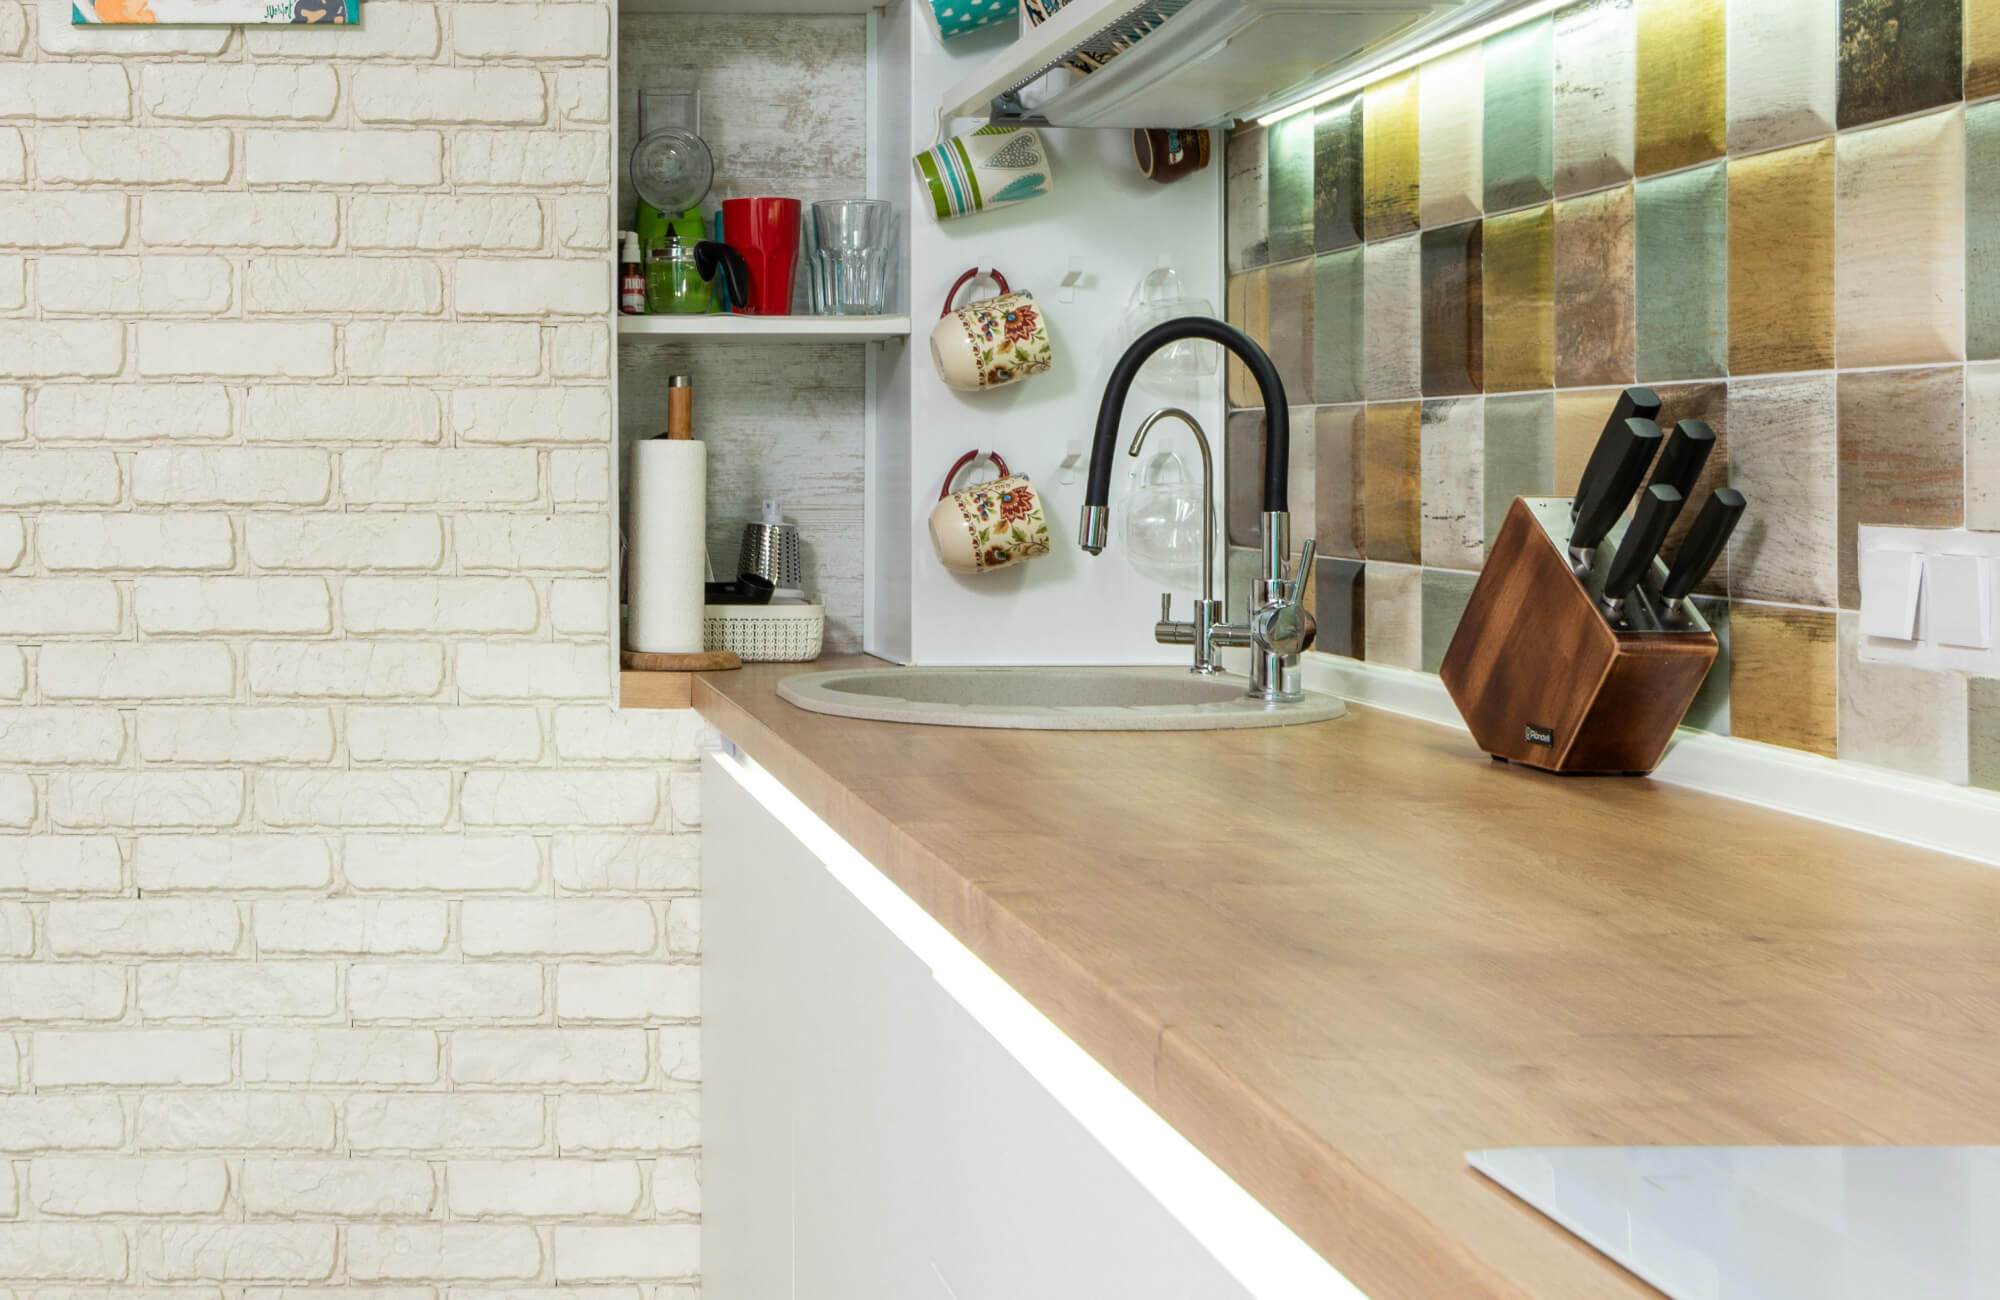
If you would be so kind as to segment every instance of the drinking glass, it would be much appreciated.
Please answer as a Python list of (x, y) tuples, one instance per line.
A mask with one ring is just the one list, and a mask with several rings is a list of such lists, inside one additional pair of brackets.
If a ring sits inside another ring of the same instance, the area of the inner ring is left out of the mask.
[(812, 204), (821, 302), (826, 315), (880, 315), (886, 311), (889, 268), (893, 245), (893, 210), (890, 202), (878, 200), (832, 200)]

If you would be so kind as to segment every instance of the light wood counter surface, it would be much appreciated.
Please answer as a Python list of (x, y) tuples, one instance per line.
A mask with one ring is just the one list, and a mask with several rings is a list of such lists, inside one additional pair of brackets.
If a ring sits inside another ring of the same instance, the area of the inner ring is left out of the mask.
[(2000, 1142), (2000, 870), (1639, 778), (1563, 778), (1489, 762), (1458, 732), (1356, 706), (1345, 720), (1302, 728), (1196, 733), (982, 731), (863, 722), (804, 713), (775, 696), (782, 676), (867, 661), (751, 667), (697, 678), (692, 703), (1097, 1059), (1375, 1300), (1645, 1297), (1656, 1293), (1466, 1167), (1468, 1148), (1579, 1144), (1963, 1144)]

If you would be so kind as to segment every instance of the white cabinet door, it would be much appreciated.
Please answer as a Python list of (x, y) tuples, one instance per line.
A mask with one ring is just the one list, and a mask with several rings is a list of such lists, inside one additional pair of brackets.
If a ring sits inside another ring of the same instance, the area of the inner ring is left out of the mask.
[(704, 1273), (708, 1293), (722, 1300), (1234, 1300), (1248, 1293), (932, 976), (928, 968), (803, 845), (725, 765), (711, 756), (704, 767)]

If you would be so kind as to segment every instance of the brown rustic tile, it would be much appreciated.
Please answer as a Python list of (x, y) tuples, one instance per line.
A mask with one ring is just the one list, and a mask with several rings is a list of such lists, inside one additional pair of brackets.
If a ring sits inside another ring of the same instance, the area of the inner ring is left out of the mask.
[[(1240, 328), (1261, 346), (1268, 347), (1270, 335), (1270, 296), (1267, 270), (1260, 268), (1230, 277), (1227, 287), (1227, 321)], [(1247, 368), (1231, 353), (1227, 359), (1229, 405), (1237, 408), (1260, 407), (1261, 401), (1256, 385)]]
[(1364, 93), (1363, 120), (1363, 218), (1365, 238), (1374, 240), (1410, 232), (1418, 227), (1419, 171), (1419, 127), (1417, 73), (1413, 71), (1368, 87)]
[[(1716, 440), (1702, 473), (1668, 536), (1667, 552), (1676, 552), (1710, 493), (1717, 488), (1730, 485), (1728, 472), (1731, 435), (1729, 389), (1722, 381), (1714, 381), (1654, 386), (1663, 406), (1659, 418), (1661, 428), (1669, 433), (1680, 420), (1693, 419), (1708, 423)], [(1730, 591), (1728, 556), (1721, 557), (1697, 589), (1703, 595), (1724, 595)]]
[(2000, 0), (1965, 0), (1963, 95), (1969, 101), (2000, 94)]
[(1736, 598), (1831, 608), (1838, 602), (1838, 431), (1835, 375), (1821, 374), (1733, 380), (1729, 387), (1731, 438), (1726, 454), (1730, 484), (1746, 496), (1747, 508), (1732, 539), (1729, 558), (1730, 592)]
[(1554, 495), (1570, 496), (1575, 493), (1584, 468), (1617, 401), (1621, 389), (1612, 387), (1597, 389), (1570, 389), (1557, 391), (1554, 398), (1553, 437)]
[(1224, 461), (1225, 533), (1230, 546), (1259, 547), (1261, 534), (1263, 454), (1265, 421), (1261, 411), (1236, 411), (1227, 416), (1223, 454)]
[(1321, 555), (1360, 560), (1365, 554), (1364, 500), (1365, 408), (1359, 404), (1318, 407), (1315, 416), (1315, 510), (1313, 525)]
[(1420, 438), (1421, 482), (1421, 548), (1425, 565), (1475, 571), (1484, 563), (1485, 543), (1483, 478), (1483, 402), (1478, 396), (1427, 401), (1422, 406)]
[(1959, 0), (1841, 0), (1838, 124), (1842, 129), (1909, 114), (1959, 99), (1963, 80), (1962, 35), (1963, 19)]
[(1481, 239), (1483, 326), (1483, 389), (1488, 392), (1512, 392), (1545, 389), (1554, 384), (1555, 305), (1554, 288), (1554, 206), (1550, 204), (1486, 219)]
[(1637, 175), (1646, 176), (1681, 168), (1723, 155), (1726, 149), (1726, 17), (1724, 0), (1638, 0), (1637, 19), (1638, 78), (1636, 101), (1635, 152)]
[(1363, 388), (1368, 400), (1415, 398), (1421, 393), (1422, 329), (1422, 256), (1418, 234), (1367, 244), (1363, 251), (1364, 340), (1363, 345)]
[(1228, 132), (1225, 145), (1226, 237), (1228, 271), (1238, 273), (1264, 265), (1269, 259), (1269, 214), (1266, 185), (1268, 131), (1264, 128), (1253, 126)]
[(1833, 132), (1836, 108), (1839, 34), (1835, 0), (1728, 0), (1728, 142), (1731, 153), (1746, 153), (1816, 138)]
[(1483, 57), (1479, 48), (1470, 47), (1422, 65), (1419, 71), (1419, 220), (1426, 228), (1475, 219), (1482, 214)]
[(1963, 368), (1955, 367), (1842, 373), (1837, 387), (1839, 455), (1840, 608), (1858, 609), (1857, 529), (1862, 525), (1954, 528), (1963, 524), (1965, 506), (1964, 475)]
[(1839, 614), (1839, 690), (1838, 757), (1963, 785), (1969, 780), (1968, 696), (1965, 677), (1959, 673), (1864, 661), (1858, 653), (1862, 639), (1859, 613)]
[(1315, 117), (1313, 186), (1314, 198), (1314, 248), (1321, 253), (1358, 245), (1362, 239), (1362, 194), (1363, 96), (1358, 93), (1320, 108)]
[(1312, 260), (1302, 259), (1270, 266), (1267, 271), (1269, 304), (1268, 349), (1291, 403), (1310, 402), (1313, 395), (1314, 331), (1314, 290)]
[(1422, 232), (1422, 390), (1425, 396), (1470, 394), (1481, 391), (1483, 368), (1482, 245), (1479, 221)]
[(1365, 565), (1358, 560), (1322, 557), (1317, 562), (1309, 596), (1318, 629), (1314, 650), (1360, 660), (1365, 656), (1366, 601), (1365, 596)]
[(1555, 208), (1555, 384), (1562, 387), (1632, 383), (1635, 374), (1636, 328), (1634, 292), (1634, 223), (1633, 188), (1628, 185), (1559, 202)]
[(1729, 364), (1731, 374), (1821, 370), (1834, 366), (1834, 141), (1830, 139), (1733, 160), (1728, 164)]
[(1559, 196), (1582, 193), (1632, 178), (1634, 162), (1634, 110), (1637, 68), (1634, 0), (1579, 0), (1554, 14), (1554, 192)]
[(1840, 135), (1836, 149), (1836, 354), (1842, 368), (1939, 362), (1964, 358), (1965, 246), (1963, 111), (1955, 108), (1923, 117)]
[(1731, 658), (1729, 683), (1731, 730), (1735, 737), (1807, 751), (1830, 757), (1836, 756), (1839, 707), (1837, 685), (1837, 616), (1832, 610), (1815, 610), (1737, 601), (1730, 608)]
[(1363, 522), (1366, 559), (1411, 564), (1421, 563), (1421, 403), (1412, 402), (1369, 404), (1365, 414), (1365, 457), (1363, 469)]
[(1415, 566), (1372, 562), (1365, 567), (1364, 588), (1366, 661), (1373, 665), (1417, 670), (1421, 665), (1423, 649), (1423, 607), (1422, 594), (1423, 570)]

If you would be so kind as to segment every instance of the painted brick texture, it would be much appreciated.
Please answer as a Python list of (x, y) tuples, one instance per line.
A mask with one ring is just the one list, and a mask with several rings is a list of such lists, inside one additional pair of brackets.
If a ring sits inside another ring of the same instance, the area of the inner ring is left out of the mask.
[(609, 3), (433, 4), (370, 0), (358, 31), (180, 29), (72, 31), (62, 0), (0, 0), (0, 1295), (245, 1298), (306, 1290), (425, 1300), (546, 1296), (560, 1284), (651, 1300), (695, 1295), (699, 1211), (697, 718), (611, 710), (610, 305), (605, 249), (611, 168)]

